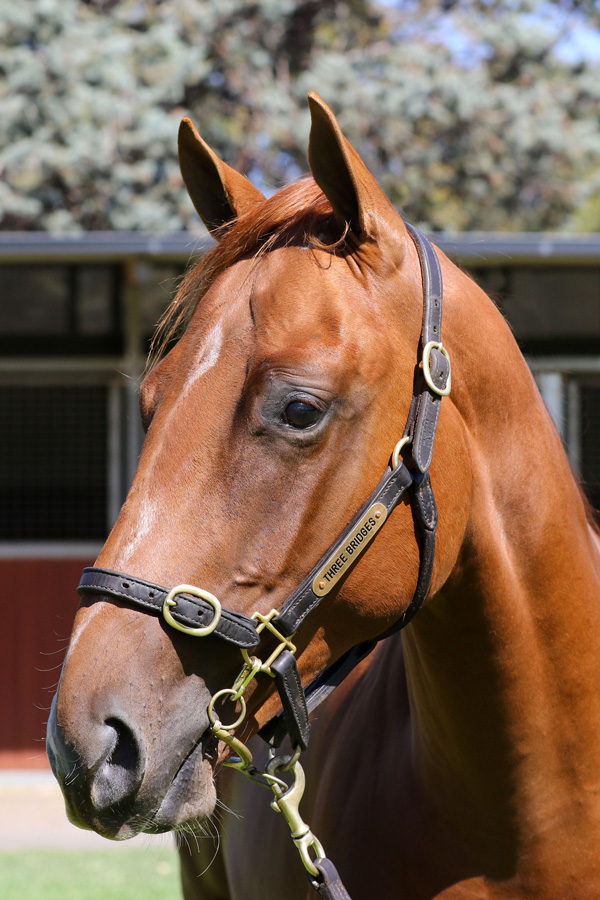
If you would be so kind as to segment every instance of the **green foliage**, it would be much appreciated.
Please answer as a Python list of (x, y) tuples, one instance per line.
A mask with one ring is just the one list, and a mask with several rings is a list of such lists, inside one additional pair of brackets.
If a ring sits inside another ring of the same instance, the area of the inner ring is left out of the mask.
[(314, 88), (334, 107), (347, 134), (397, 204), (404, 205), (410, 218), (434, 229), (551, 229), (575, 227), (590, 219), (577, 214), (597, 196), (600, 153), (600, 66), (580, 58), (570, 61), (558, 51), (575, 29), (591, 29), (599, 19), (596, 0), (561, 0), (550, 5), (539, 0), (434, 0), (381, 7), (365, 0), (32, 0), (0, 0), (0, 101), (3, 123), (1, 138), (0, 228), (172, 230), (201, 228), (181, 185), (176, 158), (176, 133), (181, 116), (191, 114), (204, 137), (227, 160), (267, 191), (306, 172), (306, 149), (309, 125), (305, 94)]
[(174, 849), (153, 850), (119, 848), (103, 851), (24, 850), (0, 853), (0, 879), (3, 900), (96, 900), (180, 900), (179, 864)]

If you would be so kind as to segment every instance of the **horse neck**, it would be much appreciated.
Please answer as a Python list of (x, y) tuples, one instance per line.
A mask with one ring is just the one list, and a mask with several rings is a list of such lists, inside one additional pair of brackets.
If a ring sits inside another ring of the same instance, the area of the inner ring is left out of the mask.
[[(442, 588), (430, 601), (403, 635), (407, 684), (411, 707), (412, 758), (427, 795), (434, 801), (450, 826), (464, 831), (464, 842), (485, 841), (491, 828), (496, 842), (503, 830), (508, 843), (538, 834), (555, 817), (573, 804), (588, 804), (590, 778), (596, 785), (600, 762), (600, 554), (577, 486), (557, 436), (524, 361), (502, 319), (475, 286), (465, 295), (465, 285), (461, 285), (462, 320), (450, 301), (448, 335), (454, 336), (453, 363), (458, 387), (454, 400), (465, 424), (472, 476), (470, 518), (456, 565)], [(452, 330), (453, 318), (457, 323), (466, 318), (469, 326)]]

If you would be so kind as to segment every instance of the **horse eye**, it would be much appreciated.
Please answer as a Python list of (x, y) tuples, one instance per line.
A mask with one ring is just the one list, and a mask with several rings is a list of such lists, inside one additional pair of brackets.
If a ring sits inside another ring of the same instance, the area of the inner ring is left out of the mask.
[(301, 429), (306, 428), (316, 423), (322, 414), (322, 410), (307, 402), (297, 400), (289, 403), (284, 412), (283, 419), (286, 424), (294, 428)]

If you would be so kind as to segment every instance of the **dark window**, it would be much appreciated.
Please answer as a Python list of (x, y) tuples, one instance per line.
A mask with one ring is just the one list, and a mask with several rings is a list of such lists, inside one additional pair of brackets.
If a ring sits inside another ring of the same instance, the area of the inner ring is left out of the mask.
[(600, 386), (582, 384), (580, 389), (581, 405), (581, 475), (587, 495), (599, 518), (600, 510)]
[(180, 268), (174, 266), (142, 264), (138, 266), (137, 275), (140, 282), (143, 286), (140, 314), (141, 331), (148, 347), (151, 340), (154, 335), (157, 325), (167, 307), (175, 295), (180, 282), (182, 273)]
[(0, 541), (63, 540), (83, 541), (104, 539), (107, 531), (107, 446), (107, 388), (103, 386), (56, 386), (4, 385), (0, 390)]
[(44, 335), (55, 335), (65, 333), (69, 327), (69, 299), (70, 291), (68, 266), (59, 265), (33, 265), (29, 266), (3, 265), (0, 269), (0, 336), (5, 337)]
[(78, 266), (73, 268), (74, 286), (74, 330), (81, 335), (109, 335), (118, 329), (116, 301), (114, 296), (116, 273), (113, 267), (103, 266)]
[(524, 340), (600, 338), (600, 269), (589, 267), (551, 267), (545, 268), (515, 268), (512, 274), (511, 285), (512, 294), (504, 299), (503, 309), (518, 336)]
[(120, 308), (120, 267), (113, 265), (31, 265), (0, 265), (0, 353), (6, 355), (111, 354), (121, 352), (123, 347)]
[(600, 268), (588, 266), (562, 266), (534, 267), (516, 266), (472, 270), (476, 280), (497, 304), (506, 317), (523, 352), (544, 355), (589, 353), (597, 354), (600, 337)]

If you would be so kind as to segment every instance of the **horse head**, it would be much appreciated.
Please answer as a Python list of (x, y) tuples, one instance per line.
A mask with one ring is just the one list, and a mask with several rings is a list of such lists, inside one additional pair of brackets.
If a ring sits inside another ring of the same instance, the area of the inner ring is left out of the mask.
[[(404, 223), (343, 134), (330, 109), (311, 94), (310, 164), (312, 176), (267, 198), (214, 154), (186, 119), (181, 125), (179, 149), (183, 179), (199, 213), (218, 243), (188, 275), (174, 303), (173, 320), (187, 316), (184, 333), (145, 378), (139, 404), (146, 436), (135, 480), (96, 566), (155, 585), (190, 585), (234, 614), (266, 616), (290, 595), (360, 508), (385, 470), (409, 415), (421, 336), (423, 285), (417, 249)], [(242, 664), (239, 649), (214, 632), (200, 638), (174, 628), (164, 616), (149, 615), (116, 593), (83, 593), (49, 724), (48, 752), (73, 822), (119, 840), (141, 831), (165, 831), (211, 814), (216, 801), (214, 772), (231, 751), (210, 726), (208, 706), (215, 693), (233, 684)], [(419, 578), (420, 543), (409, 501), (404, 497), (353, 569), (344, 575), (293, 637), (301, 680), (306, 686), (351, 647), (383, 634), (408, 608)], [(455, 565), (467, 526), (471, 478), (463, 418), (450, 398), (442, 406), (431, 476), (440, 512), (439, 538), (429, 595), (436, 593)], [(248, 713), (240, 737), (247, 740), (281, 709), (271, 678), (256, 679), (246, 693)], [(444, 340), (452, 356), (457, 303), (449, 306)], [(442, 258), (445, 279), (467, 279)], [(458, 377), (452, 394), (465, 390)]]

